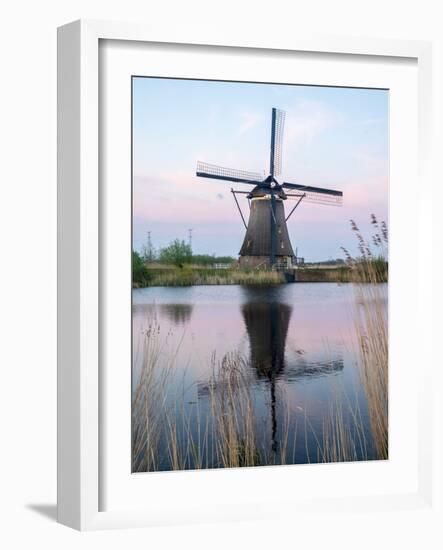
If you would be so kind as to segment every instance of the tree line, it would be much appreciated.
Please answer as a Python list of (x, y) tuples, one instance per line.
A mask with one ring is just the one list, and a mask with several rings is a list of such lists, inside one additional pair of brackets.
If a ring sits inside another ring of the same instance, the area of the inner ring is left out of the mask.
[(232, 263), (236, 260), (231, 256), (217, 256), (214, 254), (194, 254), (191, 245), (182, 239), (175, 239), (166, 246), (157, 250), (149, 243), (143, 247), (142, 252), (139, 256), (146, 263), (159, 262), (157, 263), (174, 265), (178, 267), (182, 267), (186, 264), (196, 264), (206, 266), (212, 265), (216, 263)]
[(217, 264), (231, 264), (235, 262), (235, 258), (228, 256), (221, 256), (205, 254), (193, 254), (192, 248), (190, 244), (183, 240), (177, 238), (170, 242), (168, 246), (161, 248), (157, 251), (150, 243), (144, 246), (141, 253), (134, 251), (132, 253), (132, 263), (133, 281), (142, 284), (147, 283), (150, 279), (149, 264), (156, 263), (171, 265), (180, 268), (192, 264), (207, 267)]
[(136, 253), (144, 263), (149, 263), (158, 262), (158, 263), (174, 265), (178, 267), (182, 267), (186, 264), (196, 264), (205, 266), (209, 266), (218, 263), (232, 263), (236, 260), (230, 256), (220, 256), (205, 254), (193, 254), (191, 245), (184, 240), (177, 238), (170, 242), (168, 246), (156, 250), (150, 242), (143, 246), (141, 254)]

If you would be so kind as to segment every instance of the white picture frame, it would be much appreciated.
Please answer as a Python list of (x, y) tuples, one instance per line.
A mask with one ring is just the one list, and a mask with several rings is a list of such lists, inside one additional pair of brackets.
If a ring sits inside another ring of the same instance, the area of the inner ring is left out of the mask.
[[(129, 506), (124, 502), (110, 510), (102, 510), (100, 491), (103, 444), (101, 427), (103, 419), (100, 382), (103, 367), (100, 354), (101, 304), (104, 295), (100, 285), (100, 268), (102, 257), (100, 234), (100, 215), (102, 208), (99, 167), (100, 144), (99, 112), (100, 41), (125, 41), (129, 45), (137, 43), (195, 45), (202, 49), (214, 47), (229, 48), (232, 55), (250, 49), (277, 52), (305, 52), (343, 56), (390, 57), (393, 63), (408, 58), (417, 63), (418, 97), (418, 178), (424, 199), (420, 201), (416, 225), (421, 235), (420, 242), (426, 242), (430, 231), (432, 185), (430, 179), (431, 119), (431, 47), (429, 43), (419, 42), (301, 36), (286, 38), (271, 35), (251, 41), (241, 37), (211, 36), (187, 36), (185, 31), (168, 34), (154, 28), (124, 23), (93, 21), (78, 21), (59, 28), (58, 37), (58, 281), (58, 522), (81, 530), (239, 519), (262, 518), (264, 502), (251, 500), (248, 507), (222, 504), (219, 509), (206, 509), (179, 504), (175, 507)], [(332, 505), (344, 512), (350, 509), (370, 510), (429, 507), (432, 500), (431, 387), (430, 379), (432, 361), (423, 359), (417, 385), (418, 467), (417, 480), (413, 490), (371, 495), (359, 494), (338, 495), (336, 500), (317, 495), (303, 500), (303, 511), (326, 509)], [(421, 347), (430, 334), (431, 310), (425, 299), (427, 286), (424, 271), (417, 270), (417, 297)], [(281, 493), (287, 507), (300, 511), (300, 502)], [(430, 259), (432, 250), (424, 245), (419, 252), (422, 266)], [(221, 484), (220, 477), (205, 475), (205, 484)], [(228, 473), (232, 477), (246, 476), (243, 470)], [(179, 479), (169, 477), (168, 492)], [(154, 503), (159, 484), (148, 497)], [(284, 484), (285, 469), (277, 475)], [(186, 473), (188, 481), (199, 473)], [(343, 464), (342, 470), (354, 466)]]

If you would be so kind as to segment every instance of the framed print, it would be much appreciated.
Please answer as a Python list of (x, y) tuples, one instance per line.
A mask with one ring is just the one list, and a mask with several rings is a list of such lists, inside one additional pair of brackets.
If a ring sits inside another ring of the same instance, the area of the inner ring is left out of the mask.
[[(133, 237), (132, 298), (132, 472), (139, 472), (360, 461), (388, 459), (388, 221), (388, 90), (174, 79), (134, 76), (132, 80), (132, 233)], [(255, 165), (261, 164), (254, 147), (261, 149), (268, 129), (266, 171), (253, 172), (197, 161), (195, 176), (191, 168), (196, 148), (215, 158), (223, 143), (239, 152), (237, 165), (245, 158)], [(314, 168), (291, 182), (283, 174), (294, 173), (300, 163)], [(373, 229), (370, 242), (354, 220), (360, 217)], [(318, 186), (341, 180), (344, 191)], [(277, 101), (288, 106), (288, 112), (270, 106)], [(320, 157), (326, 168), (323, 174), (314, 159)]]
[[(421, 268), (430, 252), (418, 245), (426, 231), (431, 187), (428, 174), (430, 46), (424, 43), (308, 38), (263, 42), (160, 35), (142, 27), (89, 21), (73, 23), (59, 30), (59, 405), (59, 522), (81, 529), (285, 516), (330, 506), (365, 510), (428, 506), (431, 493), (428, 376), (427, 364), (417, 372), (419, 349), (404, 342), (426, 341), (431, 317), (425, 304), (426, 286)], [(408, 299), (408, 316), (404, 315), (405, 295)]]

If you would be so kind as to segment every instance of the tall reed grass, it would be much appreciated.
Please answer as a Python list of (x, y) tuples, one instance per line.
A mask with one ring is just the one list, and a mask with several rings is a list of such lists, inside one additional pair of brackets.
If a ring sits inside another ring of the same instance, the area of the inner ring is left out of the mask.
[(155, 317), (150, 320), (142, 339), (142, 350), (137, 350), (143, 359), (141, 371), (133, 374), (132, 419), (132, 471), (149, 471), (158, 469), (161, 461), (160, 451), (159, 453), (161, 436), (168, 416), (166, 405), (167, 395), (173, 375), (175, 357), (163, 353), (165, 344), (160, 337), (160, 327)]
[(384, 220), (380, 223), (374, 214), (371, 214), (371, 223), (375, 231), (371, 238), (372, 245), (364, 238), (355, 221), (351, 220), (351, 228), (354, 232), (358, 241), (361, 257), (356, 260), (347, 255), (357, 274), (357, 283), (355, 287), (355, 326), (358, 343), (360, 372), (366, 396), (367, 404), (376, 456), (380, 459), (388, 459), (389, 380), (388, 373), (388, 312), (386, 294), (386, 288), (378, 283), (388, 281), (388, 246), (389, 242), (387, 226)]
[(365, 397), (365, 406), (369, 418), (370, 438), (366, 436), (365, 425), (356, 390), (355, 395), (347, 395), (343, 387), (336, 388), (323, 421), (323, 436), (318, 452), (320, 462), (342, 462), (368, 459), (372, 457), (381, 460), (388, 459), (389, 442), (388, 437), (388, 337), (385, 293), (378, 285), (356, 285), (356, 301), (354, 305), (355, 334), (358, 362), (358, 374), (361, 381)]
[(379, 222), (374, 214), (371, 214), (370, 220), (374, 231), (369, 240), (365, 239), (362, 233), (354, 220), (350, 220), (351, 229), (354, 233), (357, 240), (357, 247), (360, 255), (354, 258), (346, 248), (342, 247), (342, 250), (345, 255), (347, 264), (352, 273), (351, 281), (358, 283), (370, 283), (375, 284), (388, 281), (388, 232), (386, 222)]
[(382, 283), (388, 281), (388, 234), (386, 222), (379, 223), (376, 216), (371, 214), (371, 224), (375, 231), (371, 238), (371, 244), (365, 239), (355, 221), (351, 220), (351, 229), (356, 235), (360, 256), (356, 258), (352, 257), (347, 250), (343, 248), (351, 274), (351, 279), (354, 283), (354, 303), (353, 310), (356, 346), (358, 354), (359, 375), (363, 385), (370, 426), (371, 442), (367, 441), (360, 409), (357, 398), (353, 401), (341, 391), (341, 395), (331, 402), (328, 414), (323, 423), (322, 461), (331, 462), (357, 460), (359, 456), (367, 459), (369, 443), (373, 448), (371, 454), (381, 460), (387, 459), (389, 454), (388, 429), (388, 325), (386, 291)]
[(252, 381), (247, 362), (240, 354), (227, 354), (216, 368), (209, 384), (209, 396), (214, 429), (217, 461), (222, 467), (256, 466), (262, 463), (256, 436), (255, 426), (257, 421), (254, 400), (251, 390)]
[(208, 407), (202, 407), (197, 399), (194, 403), (194, 411), (186, 406), (187, 385), (184, 375), (177, 385), (176, 360), (180, 345), (173, 352), (165, 353), (167, 336), (163, 336), (159, 325), (154, 318), (145, 332), (140, 373), (134, 381), (132, 405), (132, 472), (166, 470), (178, 470), (221, 467), (226, 468), (265, 465), (276, 463), (285, 463), (288, 458), (289, 420), (290, 416), (289, 409), (285, 410), (283, 394), (277, 395), (281, 410), (278, 442), (273, 446), (263, 443), (263, 432), (269, 432), (268, 442), (272, 439), (272, 423), (261, 416), (255, 400), (253, 375), (248, 360), (240, 353), (228, 353), (219, 361), (212, 360), (210, 379), (205, 385)]
[(361, 413), (360, 406), (357, 394), (351, 396), (347, 395), (343, 388), (335, 388), (334, 395), (329, 404), (328, 411), (323, 418), (322, 429), (322, 440), (321, 445), (318, 451), (319, 461), (327, 463), (334, 462), (345, 462), (363, 460), (367, 460), (370, 456), (368, 452), (368, 445), (364, 421)]
[(380, 287), (372, 285), (362, 285), (357, 288), (356, 319), (356, 328), (359, 346), (360, 364), (360, 372), (366, 397), (371, 427), (377, 458), (382, 459), (388, 459), (388, 389), (389, 385), (388, 368), (388, 330), (387, 307), (384, 293)]

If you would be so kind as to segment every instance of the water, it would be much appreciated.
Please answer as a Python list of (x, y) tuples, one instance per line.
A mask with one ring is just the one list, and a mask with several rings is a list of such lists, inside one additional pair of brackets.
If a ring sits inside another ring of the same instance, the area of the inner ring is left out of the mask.
[[(340, 410), (345, 424), (357, 442), (354, 451), (356, 461), (376, 458), (368, 416), (366, 399), (358, 367), (359, 356), (355, 336), (355, 298), (353, 285), (303, 283), (269, 286), (234, 286), (155, 287), (133, 290), (133, 386), (137, 385), (146, 355), (143, 345), (153, 324), (161, 349), (160, 358), (164, 366), (174, 364), (166, 400), (171, 406), (180, 395), (181, 405), (173, 413), (179, 422), (186, 418), (186, 428), (178, 434), (181, 446), (190, 435), (200, 441), (202, 428), (210, 411), (210, 389), (214, 371), (226, 355), (234, 353), (245, 359), (249, 373), (248, 382), (254, 405), (257, 442), (269, 464), (319, 462), (325, 459), (324, 448), (325, 421), (333, 410)], [(206, 430), (206, 439), (202, 445), (203, 465), (207, 467), (221, 466), (214, 458), (214, 435)], [(160, 441), (160, 457), (156, 469), (171, 469), (171, 460), (166, 443)], [(195, 458), (189, 456), (183, 468), (196, 468)]]

